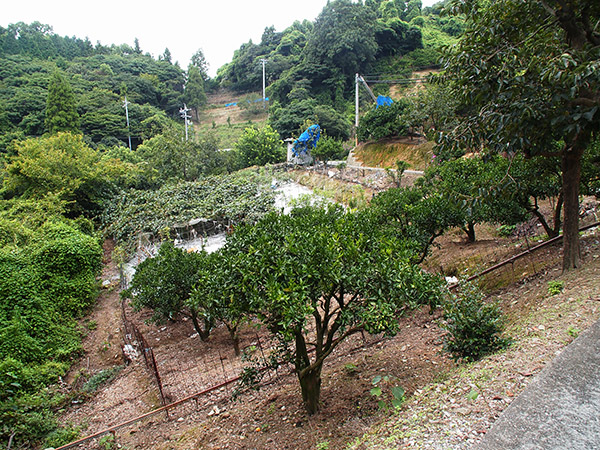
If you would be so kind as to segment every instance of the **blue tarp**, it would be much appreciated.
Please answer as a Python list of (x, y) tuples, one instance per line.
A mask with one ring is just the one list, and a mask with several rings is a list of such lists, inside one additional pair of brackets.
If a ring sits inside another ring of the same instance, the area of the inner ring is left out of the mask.
[(295, 156), (298, 156), (302, 153), (306, 153), (310, 149), (316, 147), (320, 136), (320, 126), (317, 124), (312, 125), (303, 132), (298, 139), (295, 140), (293, 144), (293, 152)]
[[(235, 102), (230, 103), (226, 104), (225, 103), (225, 107), (235, 106), (239, 103)], [(254, 103), (258, 102), (262, 102), (263, 100), (262, 98), (260, 98), (253, 101)], [(265, 103), (266, 102), (270, 100), (269, 99), (268, 97), (264, 99)], [(250, 100), (247, 100), (247, 103), (251, 103)]]
[(377, 108), (381, 106), (388, 106), (392, 104), (394, 102), (393, 101), (390, 97), (381, 95), (380, 94), (377, 98)]

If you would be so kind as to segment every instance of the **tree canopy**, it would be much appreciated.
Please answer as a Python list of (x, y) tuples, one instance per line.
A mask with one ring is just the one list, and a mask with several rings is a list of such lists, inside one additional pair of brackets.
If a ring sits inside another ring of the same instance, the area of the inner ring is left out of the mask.
[(325, 360), (345, 338), (362, 330), (372, 333), (395, 333), (398, 327), (398, 316), (402, 311), (424, 304), (434, 305), (438, 302), (439, 286), (435, 278), (426, 274), (408, 261), (413, 251), (406, 247), (403, 240), (386, 233), (386, 227), (374, 226), (369, 214), (347, 213), (338, 207), (323, 209), (316, 207), (294, 209), (290, 215), (270, 214), (261, 219), (257, 224), (240, 227), (229, 237), (221, 253), (239, 255), (233, 271), (244, 289), (245, 313), (257, 318), (267, 327), (278, 343), (281, 358), (292, 363), (300, 383), (304, 403), (309, 413), (316, 413), (320, 407), (321, 371)]
[(76, 101), (69, 83), (57, 70), (51, 80), (48, 89), (48, 93), (46, 105), (46, 111), (45, 128), (51, 133), (66, 131), (77, 133), (79, 130), (79, 116), (76, 109)]
[[(451, 10), (466, 17), (466, 30), (459, 42), (446, 56), (445, 73), (459, 102), (463, 116), (458, 127), (442, 137), (441, 142), (446, 147), (461, 146), (475, 150), (486, 148), (498, 152), (522, 152), (526, 155), (557, 155), (561, 158), (564, 205), (565, 213), (563, 270), (579, 267), (578, 202), (582, 156), (599, 130), (600, 82), (600, 33), (596, 27), (600, 16), (600, 3), (575, 0), (540, 0), (525, 2), (510, 0), (490, 2), (469, 0), (451, 2)], [(559, 151), (554, 151), (556, 142), (560, 144)]]

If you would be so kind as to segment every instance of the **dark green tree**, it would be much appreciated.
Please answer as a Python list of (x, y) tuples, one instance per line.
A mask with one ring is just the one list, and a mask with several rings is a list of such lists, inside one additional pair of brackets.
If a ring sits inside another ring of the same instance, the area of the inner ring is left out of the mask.
[(180, 316), (189, 317), (203, 342), (208, 339), (213, 325), (212, 317), (202, 309), (188, 303), (194, 285), (198, 280), (198, 268), (207, 256), (205, 252), (188, 252), (183, 249), (175, 248), (171, 242), (166, 242), (161, 245), (157, 256), (143, 261), (137, 268), (129, 288), (122, 293), (123, 297), (132, 299), (132, 304), (135, 309), (150, 308), (153, 312), (152, 320), (156, 323), (163, 323), (168, 320), (175, 321)]
[(377, 49), (377, 43), (375, 39), (375, 26), (376, 16), (372, 11), (361, 3), (355, 3), (348, 0), (336, 0), (328, 2), (316, 20), (305, 49), (306, 58), (307, 62), (322, 64), (328, 67), (337, 69), (348, 79), (352, 79), (355, 73), (365, 71), (374, 60)]
[(169, 63), (173, 62), (171, 60), (172, 58), (170, 50), (167, 48), (165, 48), (163, 55), (160, 56), (159, 59), (167, 62)]
[(60, 72), (56, 71), (53, 75), (49, 85), (46, 106), (45, 126), (46, 130), (53, 134), (59, 132), (66, 131), (75, 133), (79, 133), (79, 116), (77, 112), (75, 98), (70, 84)]
[(514, 224), (523, 221), (528, 215), (523, 203), (519, 201), (522, 193), (515, 187), (508, 189), (512, 181), (508, 175), (509, 162), (498, 155), (487, 163), (482, 157), (476, 156), (471, 158), (462, 158), (450, 161), (429, 168), (424, 179), (420, 183), (430, 192), (434, 192), (444, 197), (447, 201), (446, 207), (455, 211), (456, 218), (461, 218), (453, 224), (460, 227), (466, 234), (469, 242), (474, 242), (476, 238), (475, 231), (475, 225), (487, 222), (497, 222), (507, 224)]
[(406, 100), (399, 100), (387, 106), (380, 106), (371, 110), (361, 117), (357, 132), (358, 140), (362, 142), (370, 139), (374, 140), (407, 135), (411, 124), (409, 112), (410, 112), (410, 103)]
[(186, 104), (193, 109), (197, 121), (199, 116), (199, 111), (206, 103), (206, 96), (203, 77), (199, 69), (194, 65), (189, 65), (187, 76), (187, 81), (185, 85), (184, 95), (183, 97)]
[(209, 77), (208, 76), (208, 69), (209, 65), (205, 58), (205, 56), (202, 49), (198, 49), (192, 56), (190, 60), (190, 64), (198, 69), (203, 80), (203, 81), (207, 81)]
[(301, 387), (302, 397), (308, 412), (312, 414), (320, 409), (321, 376), (324, 360), (349, 336), (363, 330), (370, 333), (395, 333), (399, 325), (398, 316), (411, 307), (438, 302), (439, 286), (436, 280), (408, 262), (406, 256), (413, 253), (403, 247), (403, 242), (384, 233), (387, 228), (374, 226), (368, 215), (346, 213), (340, 208), (323, 209), (310, 207), (293, 210), (290, 215), (267, 215), (257, 225), (240, 227), (228, 239), (224, 250), (244, 256), (235, 269), (244, 285), (249, 300), (247, 313), (260, 319), (279, 343), (279, 357), (293, 364)]
[(262, 128), (252, 127), (246, 128), (236, 144), (235, 148), (239, 155), (242, 168), (256, 165), (261, 166), (272, 163), (282, 162), (285, 158), (285, 154), (283, 144), (277, 132), (272, 129), (268, 124)]
[[(522, 152), (526, 155), (560, 156), (561, 161), (564, 208), (564, 233), (563, 270), (580, 267), (579, 224), (579, 190), (583, 156), (600, 128), (600, 73), (597, 69), (600, 59), (600, 33), (596, 26), (600, 17), (600, 3), (577, 0), (539, 0), (524, 2), (513, 0), (503, 0), (492, 2), (470, 0), (451, 2), (451, 10), (466, 17), (466, 31), (456, 47), (446, 55), (445, 72), (454, 89), (464, 115), (460, 126), (440, 140), (445, 147), (463, 146), (472, 149), (488, 148), (498, 152)], [(555, 151), (557, 141), (562, 144), (559, 150)]]
[(344, 149), (343, 142), (335, 139), (323, 133), (320, 138), (317, 144), (317, 147), (311, 150), (311, 155), (315, 158), (321, 161), (339, 160), (346, 159), (349, 150)]

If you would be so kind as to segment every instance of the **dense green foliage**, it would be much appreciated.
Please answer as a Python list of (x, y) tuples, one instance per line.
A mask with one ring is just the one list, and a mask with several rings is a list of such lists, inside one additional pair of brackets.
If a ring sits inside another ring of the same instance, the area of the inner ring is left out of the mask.
[(322, 161), (343, 160), (347, 157), (349, 150), (344, 147), (342, 141), (329, 136), (323, 132), (315, 148), (311, 150), (311, 155), (318, 160)]
[[(51, 411), (61, 402), (61, 396), (46, 387), (66, 373), (72, 359), (81, 348), (75, 320), (95, 301), (97, 289), (96, 276), (99, 270), (102, 252), (97, 239), (78, 230), (75, 222), (70, 225), (57, 219), (45, 221), (46, 214), (37, 212), (36, 217), (42, 226), (37, 226), (30, 218), (23, 220), (19, 232), (27, 239), (5, 239), (0, 250), (0, 423), (0, 438), (6, 443), (11, 434), (15, 433), (13, 444), (18, 445), (39, 441), (57, 426)], [(19, 201), (13, 201), (10, 208), (0, 210), (0, 227), (2, 235), (8, 237), (14, 233), (14, 216), (21, 217), (26, 209), (31, 215), (32, 210)]]
[(51, 133), (66, 132), (79, 133), (79, 116), (77, 112), (75, 99), (70, 85), (58, 71), (53, 75), (48, 88), (48, 93), (46, 107), (45, 129)]
[(7, 197), (18, 197), (36, 199), (42, 199), (51, 195), (64, 202), (70, 216), (86, 215), (91, 216), (97, 214), (103, 205), (119, 187), (125, 187), (137, 184), (139, 178), (143, 175), (144, 169), (142, 165), (132, 161), (123, 160), (117, 149), (103, 155), (86, 144), (81, 136), (65, 132), (42, 138), (32, 138), (16, 142), (12, 148), (13, 155), (9, 157), (5, 167), (2, 193)]
[(374, 140), (378, 140), (407, 134), (410, 124), (408, 110), (409, 112), (409, 103), (406, 101), (398, 101), (386, 106), (380, 106), (371, 110), (361, 117), (357, 133), (359, 141)]
[[(408, 262), (413, 250), (405, 246), (405, 241), (387, 232), (386, 226), (375, 226), (369, 213), (346, 213), (340, 208), (305, 207), (293, 210), (289, 215), (270, 214), (261, 219), (257, 224), (238, 227), (218, 253), (227, 261), (236, 260), (227, 273), (237, 282), (236, 307), (243, 307), (243, 313), (261, 321), (279, 343), (279, 357), (293, 364), (300, 383), (304, 402), (310, 414), (319, 410), (322, 363), (346, 337), (361, 330), (371, 333), (394, 333), (398, 326), (397, 318), (405, 309), (425, 304), (436, 304), (439, 293), (437, 280)], [(220, 287), (213, 283), (212, 295), (223, 301), (230, 302), (231, 287), (227, 284)], [(313, 343), (309, 343), (308, 329), (317, 331)], [(312, 355), (308, 350), (313, 345), (316, 349)]]
[[(47, 99), (53, 77), (60, 71), (62, 97), (64, 103), (66, 86), (70, 85), (76, 114), (80, 117), (80, 130), (95, 142), (111, 145), (127, 142), (127, 129), (124, 110), (122, 104), (125, 93), (130, 102), (129, 109), (132, 137), (134, 146), (157, 132), (149, 123), (164, 122), (169, 117), (176, 117), (183, 102), (184, 73), (179, 67), (163, 59), (157, 61), (149, 55), (127, 45), (107, 47), (99, 44), (94, 47), (89, 41), (76, 38), (61, 37), (55, 34), (50, 26), (36, 22), (30, 25), (19, 23), (0, 29), (0, 99), (5, 119), (4, 126), (10, 135), (1, 142), (0, 150), (5, 150), (10, 138), (19, 137), (19, 133), (29, 136), (41, 136), (46, 129), (53, 131), (76, 131), (77, 124), (57, 114), (56, 107), (60, 106), (50, 94), (47, 112)], [(50, 118), (61, 123), (57, 125), (50, 122)], [(69, 114), (73, 113), (71, 104), (68, 108)], [(197, 81), (193, 78), (192, 86)]]
[(132, 304), (135, 309), (149, 308), (154, 312), (151, 321), (161, 324), (168, 320), (173, 321), (177, 320), (179, 316), (189, 317), (202, 340), (208, 339), (213, 323), (212, 317), (201, 309), (191, 306), (188, 301), (193, 287), (198, 281), (197, 273), (202, 262), (207, 256), (205, 252), (188, 252), (183, 249), (175, 248), (172, 242), (165, 242), (161, 246), (156, 257), (148, 258), (138, 265), (130, 287), (121, 293), (124, 297), (133, 299)]
[(272, 27), (266, 28), (260, 41), (257, 45), (251, 41), (242, 45), (235, 53), (232, 61), (219, 70), (217, 80), (221, 85), (240, 91), (257, 90), (261, 85), (261, 59), (266, 59), (267, 93), (271, 100), (270, 123), (284, 138), (299, 135), (301, 126), (308, 120), (321, 126), (333, 138), (348, 139), (351, 124), (349, 112), (353, 109), (354, 74), (376, 72), (384, 79), (395, 79), (409, 76), (417, 67), (437, 67), (440, 47), (454, 42), (462, 30), (461, 19), (441, 17), (439, 7), (422, 10), (420, 1), (373, 0), (364, 3), (347, 0), (337, 0), (328, 3), (314, 22), (297, 22), (280, 33)]
[(444, 314), (441, 326), (448, 332), (444, 338), (444, 349), (452, 354), (453, 358), (469, 361), (475, 361), (489, 354), (506, 347), (510, 343), (509, 339), (501, 335), (504, 329), (502, 313), (499, 306), (494, 303), (485, 303), (483, 293), (473, 285), (466, 283), (461, 283), (459, 294), (454, 294), (444, 302)]
[(216, 221), (225, 225), (230, 223), (253, 222), (272, 209), (274, 204), (274, 194), (269, 186), (272, 178), (253, 171), (245, 171), (226, 176), (207, 177), (195, 182), (182, 182), (166, 185), (154, 191), (132, 189), (119, 193), (105, 210), (103, 217), (103, 222), (106, 232), (121, 242), (131, 242), (139, 233), (146, 232), (158, 235), (160, 231), (167, 229), (175, 224), (184, 224), (193, 219), (202, 218)]
[(600, 106), (600, 34), (596, 25), (600, 19), (600, 3), (576, 0), (560, 1), (528, 1), (506, 0), (491, 2), (471, 0), (452, 2), (452, 10), (466, 16), (466, 30), (456, 47), (446, 54), (445, 73), (462, 112), (460, 125), (440, 140), (445, 147), (484, 148), (499, 152), (522, 152), (527, 155), (552, 155), (561, 157), (563, 201), (565, 211), (563, 265), (564, 270), (579, 267), (580, 255), (578, 227), (579, 209), (579, 193), (582, 159), (600, 129), (598, 117)]
[(449, 229), (462, 224), (463, 216), (448, 197), (440, 193), (421, 188), (393, 188), (376, 195), (372, 200), (371, 207), (377, 216), (380, 223), (391, 226), (396, 235), (404, 237), (410, 245), (414, 253), (411, 259), (416, 263), (424, 260), (436, 238), (440, 236)]
[(191, 181), (199, 179), (204, 175), (212, 175), (226, 173), (237, 168), (236, 155), (225, 152), (219, 151), (217, 142), (209, 133), (197, 139), (192, 132), (192, 138), (187, 141), (183, 140), (185, 131), (179, 126), (168, 126), (159, 134), (145, 141), (138, 148), (136, 152), (137, 157), (151, 168), (153, 173), (152, 178), (148, 181), (153, 188), (170, 181), (179, 180)]
[(263, 166), (268, 164), (281, 162), (285, 160), (285, 151), (283, 143), (280, 138), (278, 133), (268, 125), (262, 128), (252, 127), (246, 128), (244, 132), (236, 144), (235, 149), (238, 153), (241, 167), (259, 166)]

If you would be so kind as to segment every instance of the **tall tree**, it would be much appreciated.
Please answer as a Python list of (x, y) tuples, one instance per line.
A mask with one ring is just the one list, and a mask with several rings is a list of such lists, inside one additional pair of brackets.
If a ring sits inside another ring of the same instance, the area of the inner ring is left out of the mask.
[(171, 60), (172, 58), (170, 50), (167, 48), (165, 48), (163, 55), (160, 56), (159, 59), (163, 60), (170, 63), (172, 62)]
[[(582, 157), (600, 127), (600, 69), (600, 34), (597, 24), (600, 17), (600, 3), (581, 0), (500, 0), (493, 2), (474, 0), (455, 1), (450, 6), (455, 13), (466, 15), (467, 31), (451, 53), (446, 56), (445, 70), (465, 113), (461, 125), (452, 132), (442, 137), (441, 143), (446, 147), (461, 146), (476, 149), (487, 147), (498, 152), (523, 152), (527, 155), (560, 156), (562, 168), (562, 189), (564, 201), (564, 238), (563, 271), (580, 266), (580, 250), (578, 229), (579, 191)], [(553, 150), (558, 141), (561, 145), (558, 151)]]
[(79, 116), (77, 112), (75, 99), (70, 84), (57, 70), (53, 75), (48, 88), (48, 92), (46, 110), (45, 127), (52, 134), (60, 132), (67, 131), (75, 133), (79, 133)]
[(184, 96), (184, 100), (188, 106), (189, 106), (193, 109), (196, 116), (196, 120), (198, 120), (199, 112), (200, 108), (206, 104), (206, 96), (204, 86), (204, 81), (200, 71), (196, 66), (190, 64), (187, 75), (187, 81), (185, 85)]
[(209, 65), (205, 58), (205, 56), (202, 49), (198, 49), (192, 56), (190, 60), (190, 64), (198, 69), (203, 80), (207, 81), (209, 77), (208, 74), (208, 69)]
[(375, 28), (376, 16), (371, 9), (360, 3), (354, 3), (349, 0), (334, 0), (326, 5), (316, 21), (305, 50), (307, 62), (314, 64), (322, 64), (327, 66), (339, 68), (346, 77), (351, 77), (357, 72), (364, 71), (374, 59), (378, 47), (375, 38)]

